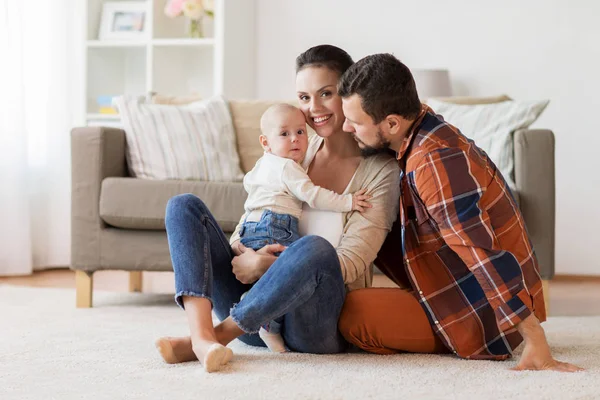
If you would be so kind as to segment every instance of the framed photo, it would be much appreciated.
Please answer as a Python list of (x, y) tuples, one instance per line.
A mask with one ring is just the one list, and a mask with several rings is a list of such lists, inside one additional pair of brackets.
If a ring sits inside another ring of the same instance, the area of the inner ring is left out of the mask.
[(99, 40), (127, 40), (140, 39), (146, 37), (148, 24), (147, 17), (147, 2), (143, 1), (115, 1), (103, 3), (103, 6), (99, 32)]

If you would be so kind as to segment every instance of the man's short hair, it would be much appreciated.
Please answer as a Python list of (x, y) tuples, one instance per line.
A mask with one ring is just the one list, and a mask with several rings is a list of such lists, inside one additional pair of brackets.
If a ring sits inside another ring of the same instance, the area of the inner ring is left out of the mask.
[(416, 119), (421, 109), (421, 103), (418, 96), (415, 83), (409, 68), (392, 55), (383, 53), (368, 56), (355, 63), (342, 75), (338, 84), (338, 94), (342, 97), (349, 97), (355, 94), (360, 96), (363, 110), (378, 124), (391, 114), (395, 114), (409, 120)]

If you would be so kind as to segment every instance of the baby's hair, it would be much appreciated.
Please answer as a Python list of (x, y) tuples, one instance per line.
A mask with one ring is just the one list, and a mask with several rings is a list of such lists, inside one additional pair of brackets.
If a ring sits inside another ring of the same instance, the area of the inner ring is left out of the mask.
[(291, 112), (300, 111), (297, 107), (287, 103), (278, 103), (269, 107), (263, 114), (261, 118), (260, 125), (262, 133), (265, 134), (269, 129), (275, 116), (281, 113), (287, 112)]

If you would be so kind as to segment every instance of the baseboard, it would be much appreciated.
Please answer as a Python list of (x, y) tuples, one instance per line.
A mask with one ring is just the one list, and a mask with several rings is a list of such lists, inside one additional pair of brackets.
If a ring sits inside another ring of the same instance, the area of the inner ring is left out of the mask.
[(600, 275), (580, 275), (562, 274), (558, 274), (550, 281), (573, 282), (580, 282), (584, 281), (589, 282), (600, 282)]

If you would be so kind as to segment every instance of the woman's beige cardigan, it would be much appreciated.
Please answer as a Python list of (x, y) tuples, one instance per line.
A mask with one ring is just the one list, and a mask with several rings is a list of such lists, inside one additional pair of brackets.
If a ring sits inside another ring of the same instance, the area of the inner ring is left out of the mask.
[[(342, 238), (336, 249), (339, 259), (343, 278), (348, 290), (353, 290), (371, 286), (373, 273), (372, 263), (398, 215), (399, 201), (399, 168), (395, 158), (386, 154), (381, 154), (363, 159), (343, 194), (352, 193), (364, 188), (368, 189), (367, 194), (373, 196), (370, 200), (373, 207), (362, 213), (355, 211), (348, 212), (343, 214), (344, 226)], [(303, 163), (304, 169), (308, 167), (323, 144), (323, 138), (313, 134), (309, 140), (308, 150)], [(244, 214), (230, 239), (230, 244), (239, 239), (239, 230), (245, 218)]]

